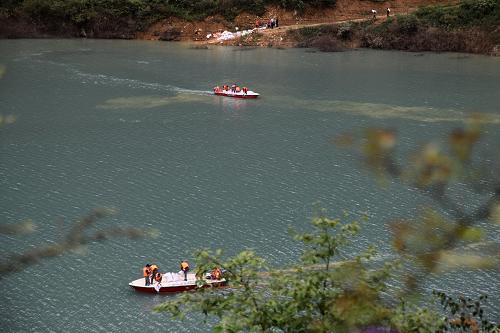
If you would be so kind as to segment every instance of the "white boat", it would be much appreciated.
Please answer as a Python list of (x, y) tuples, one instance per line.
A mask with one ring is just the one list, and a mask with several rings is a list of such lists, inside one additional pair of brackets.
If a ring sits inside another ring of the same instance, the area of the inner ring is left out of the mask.
[(232, 91), (230, 88), (224, 89), (220, 87), (215, 87), (213, 90), (215, 95), (228, 97), (246, 99), (254, 99), (261, 95), (260, 94), (253, 91), (248, 90), (246, 91), (241, 90), (236, 92), (237, 91)]
[(186, 282), (184, 279), (184, 273), (175, 273), (169, 272), (162, 274), (162, 282), (158, 284), (155, 280), (153, 284), (146, 286), (144, 277), (133, 281), (128, 284), (137, 291), (152, 293), (171, 293), (182, 292), (200, 288), (215, 287), (224, 287), (227, 283), (226, 279), (222, 278), (218, 280), (204, 278), (203, 280), (197, 280), (194, 273), (188, 273)]

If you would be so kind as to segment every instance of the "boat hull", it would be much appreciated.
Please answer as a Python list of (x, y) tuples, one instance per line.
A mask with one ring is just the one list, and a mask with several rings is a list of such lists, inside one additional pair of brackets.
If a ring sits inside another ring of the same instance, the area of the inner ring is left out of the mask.
[(210, 279), (204, 279), (204, 284), (200, 286), (197, 283), (198, 281), (194, 273), (188, 273), (187, 280), (184, 280), (184, 275), (181, 273), (164, 273), (164, 278), (158, 290), (158, 284), (155, 282), (151, 285), (146, 286), (144, 277), (128, 283), (130, 287), (137, 291), (147, 293), (176, 293), (188, 291), (203, 288), (207, 288), (211, 287), (216, 288), (226, 286), (227, 282), (225, 279), (216, 280)]
[(174, 286), (162, 286), (157, 292), (154, 287), (150, 286), (136, 286), (130, 285), (133, 289), (139, 292), (148, 293), (177, 293), (189, 291), (204, 288), (210, 288), (208, 287), (218, 288), (223, 287), (227, 285), (226, 281), (221, 281), (203, 285), (203, 286), (199, 287), (195, 284), (184, 285)]
[(239, 93), (241, 94), (235, 93), (230, 93), (218, 92), (214, 92), (214, 94), (220, 96), (236, 98), (245, 99), (255, 99), (260, 95), (255, 93), (253, 94), (247, 94)]

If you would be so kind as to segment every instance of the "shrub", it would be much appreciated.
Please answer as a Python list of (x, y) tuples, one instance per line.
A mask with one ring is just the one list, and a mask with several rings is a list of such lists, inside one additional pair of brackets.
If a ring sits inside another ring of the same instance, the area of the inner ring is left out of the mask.
[(416, 33), (418, 31), (419, 27), (419, 22), (418, 18), (414, 15), (406, 15), (404, 16), (399, 16), (397, 17), (398, 29), (401, 33), (408, 35), (412, 35)]
[(349, 40), (352, 38), (353, 32), (353, 28), (351, 23), (344, 23), (346, 24), (341, 24), (338, 29), (337, 36), (338, 37), (343, 40)]

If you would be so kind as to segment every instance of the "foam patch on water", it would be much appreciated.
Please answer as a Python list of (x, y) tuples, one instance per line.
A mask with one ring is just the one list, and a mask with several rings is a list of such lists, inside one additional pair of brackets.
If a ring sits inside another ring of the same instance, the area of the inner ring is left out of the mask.
[(112, 110), (129, 109), (146, 109), (160, 107), (175, 103), (196, 102), (207, 102), (208, 100), (200, 95), (188, 94), (179, 94), (174, 96), (144, 96), (122, 97), (110, 99), (106, 100), (103, 104), (97, 105), (97, 108), (104, 109)]
[[(380, 119), (388, 119), (392, 118), (405, 119), (423, 122), (463, 122), (471, 112), (464, 111), (453, 109), (425, 107), (419, 106), (404, 106), (376, 103), (361, 102), (334, 100), (311, 100), (287, 98), (286, 102), (280, 103), (287, 106), (309, 110), (324, 112), (341, 112), (360, 115)], [(483, 123), (494, 124), (500, 124), (500, 115), (491, 113), (481, 113)]]

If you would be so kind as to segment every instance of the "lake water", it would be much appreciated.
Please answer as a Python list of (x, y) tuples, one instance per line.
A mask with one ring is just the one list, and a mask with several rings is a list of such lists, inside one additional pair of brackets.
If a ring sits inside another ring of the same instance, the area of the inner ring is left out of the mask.
[[(128, 287), (128, 282), (139, 277), (146, 262), (158, 263), (162, 271), (176, 271), (181, 258), (190, 258), (194, 250), (205, 247), (225, 249), (229, 255), (251, 247), (275, 266), (291, 264), (300, 250), (287, 234), (288, 226), (306, 230), (315, 204), (327, 209), (331, 216), (340, 216), (345, 209), (355, 218), (366, 212), (370, 217), (352, 251), (373, 243), (389, 254), (391, 234), (385, 223), (394, 219), (414, 216), (420, 206), (430, 203), (430, 199), (398, 183), (390, 184), (384, 189), (363, 169), (357, 152), (331, 145), (331, 139), (344, 132), (360, 133), (364, 127), (387, 127), (397, 129), (402, 155), (413, 151), (429, 139), (441, 139), (470, 112), (479, 111), (492, 115), (481, 149), (498, 150), (500, 139), (500, 59), (471, 55), (388, 52), (363, 50), (340, 53), (315, 53), (300, 49), (247, 49), (216, 47), (206, 50), (194, 49), (185, 44), (136, 41), (76, 40), (0, 40), (0, 64), (6, 68), (0, 83), (0, 114), (16, 116), (15, 123), (0, 128), (0, 223), (13, 223), (30, 218), (38, 226), (35, 233), (22, 236), (0, 236), (1, 253), (21, 253), (35, 246), (60, 240), (74, 220), (96, 207), (109, 206), (119, 208), (119, 215), (98, 222), (98, 228), (115, 225), (158, 229), (159, 238), (138, 240), (116, 239), (89, 245), (86, 249), (48, 260), (2, 279), (0, 286), (1, 331), (5, 332), (44, 331), (64, 332), (113, 331), (129, 332), (155, 328), (165, 332), (207, 331), (207, 327), (195, 316), (186, 322), (173, 321), (165, 314), (153, 314), (150, 308), (171, 296), (137, 294)], [(486, 292), (492, 297), (491, 320), (500, 317), (500, 292), (494, 271), (447, 273), (427, 282), (426, 289), (441, 288), (450, 291)], [(259, 100), (232, 100), (209, 95), (214, 84), (239, 82), (262, 94)], [(481, 199), (469, 194), (464, 206), (471, 209)], [(490, 228), (489, 239), (499, 241), (499, 231)]]

